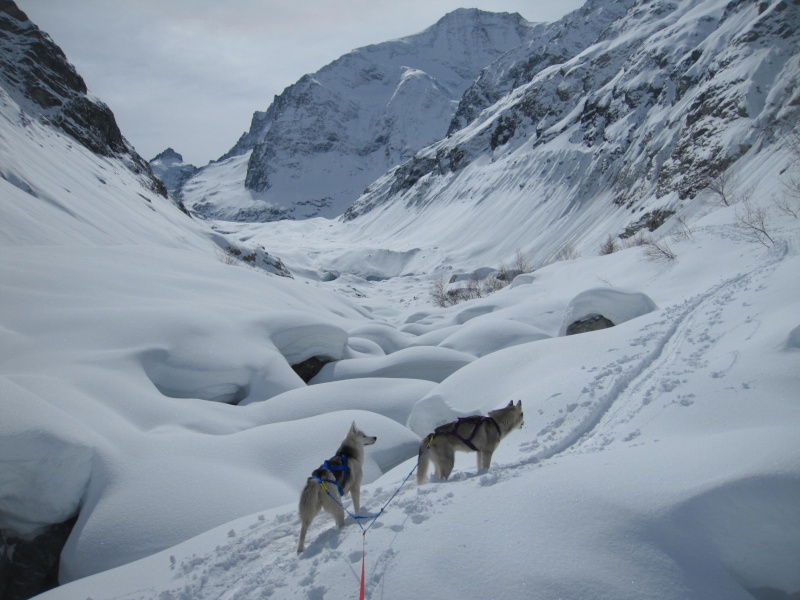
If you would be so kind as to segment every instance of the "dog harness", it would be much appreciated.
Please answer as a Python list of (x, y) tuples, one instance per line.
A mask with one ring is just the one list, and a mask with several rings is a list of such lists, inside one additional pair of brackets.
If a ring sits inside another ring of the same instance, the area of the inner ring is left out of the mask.
[[(471, 442), (476, 434), (478, 429), (484, 422), (489, 421), (496, 427), (498, 433), (502, 438), (502, 432), (496, 420), (492, 417), (476, 415), (469, 417), (461, 417), (454, 423), (443, 425), (435, 429), (435, 434), (450, 434), (458, 439), (473, 451), (478, 452), (478, 448)], [(472, 425), (473, 429), (469, 437), (465, 438), (457, 432), (459, 427), (462, 423)]]
[[(330, 483), (335, 484), (339, 492), (340, 496), (344, 496), (344, 487), (349, 476), (349, 471), (347, 463), (347, 458), (346, 454), (341, 454), (340, 456), (324, 461), (323, 465), (312, 473), (312, 477), (324, 487), (326, 483)], [(322, 471), (327, 471), (334, 475), (334, 480), (321, 479)], [(332, 461), (338, 464), (331, 464)]]

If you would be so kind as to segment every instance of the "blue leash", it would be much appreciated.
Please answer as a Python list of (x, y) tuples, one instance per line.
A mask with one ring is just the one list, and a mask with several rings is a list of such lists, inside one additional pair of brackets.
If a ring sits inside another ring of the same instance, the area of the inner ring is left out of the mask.
[[(328, 495), (332, 499), (350, 516), (354, 519), (361, 529), (364, 536), (375, 522), (384, 512), (387, 507), (393, 500), (419, 466), (421, 460), (429, 450), (433, 440), (432, 436), (425, 450), (419, 457), (418, 461), (400, 485), (389, 499), (376, 514), (368, 515), (356, 515), (349, 511), (340, 501), (333, 497), (322, 479), (316, 478), (323, 487)], [(361, 524), (361, 520), (368, 520), (372, 520), (366, 528)]]
[[(418, 467), (422, 458), (429, 450), (434, 437), (432, 435), (425, 450), (420, 456), (416, 464), (393, 494), (376, 515), (356, 515), (351, 512), (338, 500), (329, 491), (325, 481), (315, 475), (314, 478), (318, 481), (330, 498), (334, 500), (342, 509), (356, 521), (362, 531), (362, 555), (360, 589), (359, 600), (363, 600), (365, 596), (366, 583), (365, 576), (366, 542), (366, 535), (368, 531), (389, 505)], [(361, 520), (372, 519), (366, 528), (362, 525)], [(333, 483), (338, 486), (338, 482), (327, 482)], [(327, 460), (324, 466), (328, 467)]]

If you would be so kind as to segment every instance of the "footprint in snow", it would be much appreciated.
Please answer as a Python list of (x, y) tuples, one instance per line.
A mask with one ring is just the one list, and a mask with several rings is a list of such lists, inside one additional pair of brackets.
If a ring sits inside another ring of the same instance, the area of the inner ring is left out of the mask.
[(430, 518), (426, 515), (420, 514), (413, 514), (415, 515), (411, 515), (411, 519), (414, 524), (420, 524), (429, 519)]
[(493, 473), (487, 473), (481, 476), (479, 481), (480, 485), (484, 487), (491, 486), (497, 483), (499, 479), (497, 474)]

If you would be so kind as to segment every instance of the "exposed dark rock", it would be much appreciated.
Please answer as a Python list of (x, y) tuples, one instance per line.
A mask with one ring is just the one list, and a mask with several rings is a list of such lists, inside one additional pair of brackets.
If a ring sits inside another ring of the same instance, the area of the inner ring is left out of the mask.
[(566, 335), (571, 335), (590, 332), (612, 327), (614, 326), (614, 323), (602, 315), (596, 314), (585, 317), (584, 318), (574, 322), (567, 327)]
[(58, 573), (61, 552), (77, 520), (77, 515), (62, 523), (51, 526), (38, 536), (29, 540), (14, 536), (8, 532), (0, 530), (0, 597), (4, 600), (25, 600), (58, 586)]
[(298, 364), (292, 365), (292, 369), (307, 383), (318, 374), (325, 364), (332, 362), (330, 359), (314, 356)]
[(235, 264), (237, 260), (268, 272), (282, 277), (293, 278), (291, 273), (280, 258), (273, 256), (267, 252), (263, 246), (238, 248), (228, 245), (223, 248), (224, 254), (224, 263), (231, 259), (231, 264)]
[(154, 176), (148, 164), (124, 138), (110, 109), (100, 101), (89, 97), (86, 84), (59, 47), (43, 32), (10, 0), (0, 0), (0, 83), (32, 116), (61, 130), (94, 153), (105, 156), (122, 158), (130, 170), (137, 174), (152, 191), (166, 197), (167, 191), (163, 183)]
[(674, 211), (663, 209), (656, 209), (656, 210), (648, 212), (642, 216), (639, 220), (632, 224), (627, 226), (624, 232), (620, 234), (620, 238), (625, 239), (633, 236), (641, 230), (646, 228), (648, 231), (653, 232), (658, 228), (670, 217), (674, 214)]

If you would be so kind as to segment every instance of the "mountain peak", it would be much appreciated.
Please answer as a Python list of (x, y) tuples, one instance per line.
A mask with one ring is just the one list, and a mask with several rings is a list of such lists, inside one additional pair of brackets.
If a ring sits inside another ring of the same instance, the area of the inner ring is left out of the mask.
[[(232, 203), (223, 210), (218, 204), (221, 198), (195, 178), (184, 192), (184, 201), (216, 219), (249, 220), (256, 214), (265, 219), (283, 218), (334, 217), (341, 215), (372, 181), (390, 168), (412, 157), (418, 150), (444, 137), (460, 96), (486, 65), (530, 38), (532, 26), (517, 14), (488, 12), (476, 9), (457, 9), (420, 33), (354, 50), (286, 88), (265, 111), (255, 113), (250, 129), (222, 159), (245, 156), (250, 150), (245, 177), (238, 192), (242, 202), (242, 210), (231, 212)], [(230, 169), (240, 174), (242, 160), (229, 162)]]
[(148, 162), (152, 163), (156, 161), (178, 163), (184, 162), (182, 155), (176, 152), (173, 148), (170, 147), (160, 153), (155, 157)]

